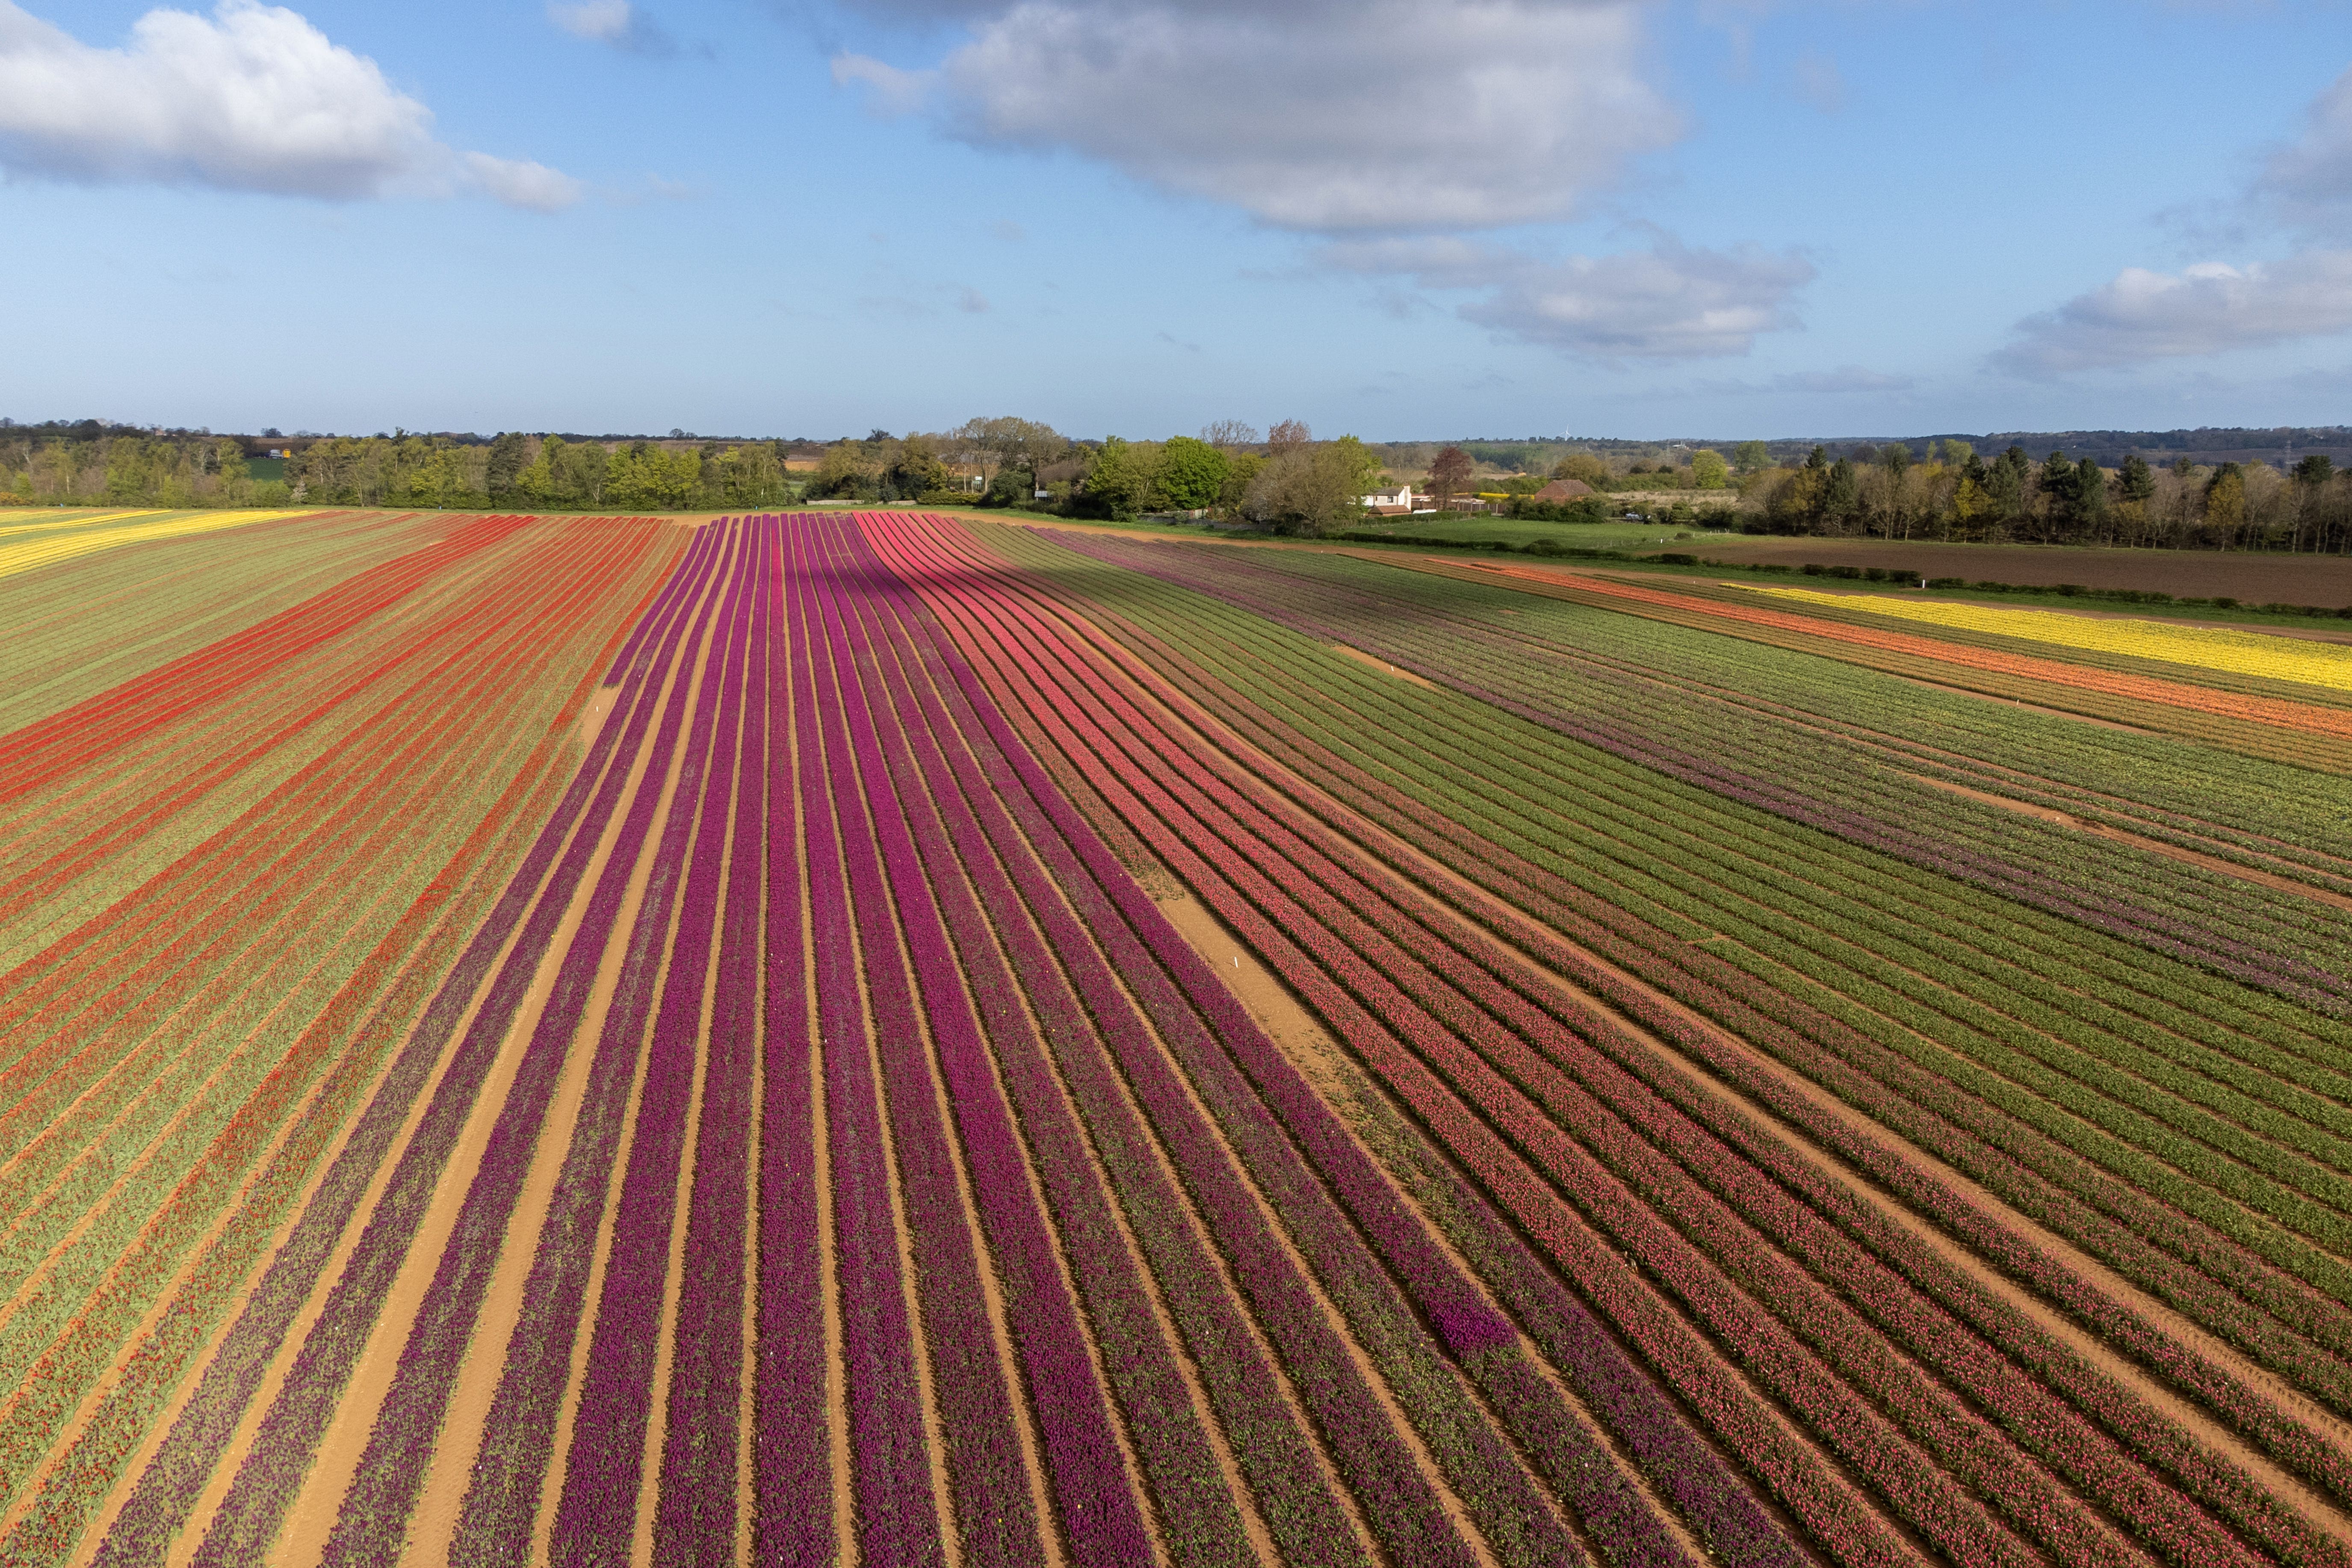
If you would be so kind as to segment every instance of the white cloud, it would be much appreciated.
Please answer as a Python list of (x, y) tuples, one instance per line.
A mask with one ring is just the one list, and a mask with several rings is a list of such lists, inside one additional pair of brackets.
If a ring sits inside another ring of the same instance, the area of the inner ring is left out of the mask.
[(831, 75), (836, 86), (861, 84), (869, 90), (868, 105), (876, 113), (894, 117), (916, 112), (923, 106), (937, 75), (936, 71), (908, 71), (863, 55), (840, 55), (831, 61)]
[(550, 0), (545, 12), (556, 27), (578, 38), (607, 45), (625, 52), (664, 58), (678, 54), (677, 43), (646, 13), (627, 0), (580, 0), (576, 3)]
[(509, 205), (543, 213), (557, 212), (576, 204), (585, 192), (581, 181), (536, 162), (502, 159), (473, 151), (463, 155), (463, 165), (470, 182), (493, 198)]
[(1273, 226), (1329, 233), (1485, 227), (1570, 217), (1590, 193), (1618, 179), (1629, 159), (1675, 140), (1681, 121), (1640, 74), (1640, 7), (1631, 0), (1313, 0), (1250, 5), (1235, 0), (1023, 0), (972, 14), (969, 39), (930, 72), (898, 71), (858, 56), (835, 60), (835, 80), (872, 86), (894, 112), (929, 103), (960, 136), (978, 145), (1077, 152), (1166, 190), (1235, 205)]
[(2170, 357), (2205, 355), (2235, 349), (2352, 331), (2352, 250), (2314, 250), (2269, 264), (2200, 264), (2173, 275), (2128, 267), (2105, 286), (2018, 323), (2018, 342), (1991, 357), (1996, 368), (2027, 377), (2045, 377)]
[(1594, 361), (1696, 359), (1745, 354), (1759, 333), (1796, 326), (1792, 297), (1815, 276), (1812, 265), (1801, 255), (1743, 248), (1733, 252), (1689, 248), (1662, 236), (1650, 250), (1548, 260), (1510, 249), (1458, 240), (1342, 241), (1324, 247), (1319, 258), (1328, 265), (1364, 273), (1410, 276), (1425, 290), (1475, 292), (1478, 297), (1458, 307), (1461, 318), (1489, 328), (1500, 338), (1532, 343)]
[(544, 211), (578, 198), (578, 186), (549, 168), (454, 152), (432, 137), (430, 110), (391, 87), (375, 63), (337, 45), (294, 11), (246, 0), (222, 0), (211, 17), (160, 7), (138, 19), (125, 48), (92, 47), (6, 0), (0, 0), (0, 168), (16, 174), (91, 183), (143, 182), (346, 200), (400, 194), (437, 195), (468, 184), (511, 204)]
[(2273, 150), (2254, 186), (2256, 202), (2270, 205), (2297, 227), (2338, 233), (2352, 231), (2352, 69), (2348, 69), (2308, 107), (2303, 133), (2295, 142)]

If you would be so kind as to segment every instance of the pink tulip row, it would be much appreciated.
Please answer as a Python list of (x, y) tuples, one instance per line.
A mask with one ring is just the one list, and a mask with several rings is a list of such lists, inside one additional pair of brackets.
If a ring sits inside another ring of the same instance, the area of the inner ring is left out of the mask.
[[(1457, 1276), (1444, 1284), (1428, 1277), (1427, 1258), (1415, 1259), (1414, 1252), (1425, 1249), (1425, 1238), (1420, 1238), (1420, 1248), (1404, 1242), (1402, 1229), (1392, 1223), (1398, 1215), (1393, 1194), (1382, 1189), (1376, 1203), (1349, 1180), (1351, 1175), (1360, 1180), (1369, 1173), (1360, 1168), (1350, 1173), (1346, 1158), (1337, 1153), (1338, 1144), (1318, 1135), (1320, 1131), (1302, 1110), (1302, 1102), (1314, 1100), (1302, 1084), (1294, 1082), (1286, 1097), (1279, 1082), (1280, 1070), (1273, 1066), (1281, 1059), (1223, 992), (1221, 984), (1207, 974), (1198, 957), (1150, 912), (1150, 900), (1139, 897), (1129, 904), (1129, 920), (1142, 912), (1145, 924), (1157, 939), (1156, 952), (1163, 962), (1174, 962), (1192, 975), (1199, 988), (1193, 994), (1215, 999), (1208, 1003), (1220, 1034), (1232, 1045), (1253, 1039), (1258, 1042), (1253, 1069), (1275, 1091), (1285, 1116), (1310, 1140), (1309, 1143), (1339, 1178), (1340, 1189), (1361, 1222), (1368, 1221), (1374, 1235), (1409, 1281), (1421, 1272), (1415, 1289), (1429, 1304), (1426, 1309), (1442, 1331), (1449, 1329), (1454, 1351), (1475, 1368), (1495, 1364), (1492, 1352), (1481, 1348), (1497, 1338), (1497, 1331), (1515, 1342), (1516, 1333), (1506, 1320), (1496, 1319), (1492, 1310), (1477, 1304), (1475, 1294), (1465, 1294)], [(1664, 1545), (1640, 1546), (1646, 1521), (1640, 1508), (1625, 1510), (1622, 1493), (1605, 1500), (1600, 1493), (1589, 1489), (1578, 1498), (1579, 1505), (1588, 1505), (1587, 1524), (1604, 1539), (1610, 1555), (1626, 1561), (1672, 1561), (1674, 1549)], [(1066, 829), (1073, 820), (1032, 763), (1033, 787), (1047, 810), (1057, 813)], [(993, 647), (1008, 646), (1014, 640), (1002, 626), (991, 624), (967, 640)], [(1603, 1366), (1583, 1368), (1589, 1386), (1617, 1382), (1622, 1374), (1612, 1372)], [(1136, 974), (1155, 967), (1148, 961), (1122, 961), (1122, 974)], [(1674, 1489), (1691, 1494), (1696, 1501), (1706, 1501), (1702, 1488), (1685, 1485)], [(1059, 879), (1066, 888), (1080, 881), (1072, 868), (1062, 870)], [(1646, 1447), (1645, 1458), (1657, 1458), (1663, 1445), (1653, 1439)], [(1213, 1081), (1205, 1057), (1193, 1069), (1203, 1074), (1203, 1081)], [(1769, 1550), (1755, 1554), (1740, 1553), (1744, 1560), (1772, 1560)], [(1507, 1369), (1525, 1364), (1514, 1357), (1498, 1363)], [(1759, 1546), (1771, 1537), (1768, 1527), (1758, 1531)], [(1521, 1421), (1528, 1413), (1523, 1409), (1511, 1411), (1511, 1419)], [(1132, 882), (1122, 874), (1106, 885)], [(1744, 1493), (1734, 1483), (1727, 1490), (1744, 1500)], [(1751, 1502), (1748, 1506), (1751, 1521), (1761, 1526), (1761, 1518), (1753, 1514)], [(1504, 1379), (1487, 1384), (1492, 1389), (1510, 1376), (1507, 1370)], [(1619, 1505), (1613, 1514), (1606, 1503), (1611, 1500)], [(1229, 1078), (1234, 1070), (1228, 1062), (1223, 1069)], [(1573, 1483), (1562, 1489), (1564, 1492), (1575, 1493)], [(1001, 729), (1003, 721), (992, 719), (992, 722)], [(1114, 867), (1106, 851), (1102, 858)], [(1676, 1479), (1697, 1479), (1696, 1474)], [(1171, 1038), (1181, 1037), (1179, 1032), (1171, 1032)]]
[[(1268, 1333), (1294, 1359), (1294, 1377), (1310, 1408), (1332, 1413), (1328, 1432), (1343, 1467), (1359, 1486), (1384, 1473), (1391, 1498), (1365, 1489), (1360, 1501), (1374, 1515), (1373, 1525), (1409, 1561), (1447, 1561), (1458, 1551), (1433, 1496), (1406, 1487), (1410, 1460), (1379, 1436), (1385, 1423), (1349, 1373), (1347, 1358), (1308, 1297), (1293, 1264), (1265, 1233), (1261, 1219), (1220, 1156), (1220, 1138), (1189, 1104), (1162, 1054), (1152, 1049), (1107, 968), (1091, 966), (1082, 978), (1089, 1002), (1108, 1021), (1114, 1048), (1189, 1180), (1204, 1185), (1202, 1198), (1211, 1227), (1235, 1255), (1239, 1277), (1262, 1317), (1273, 1312)], [(1527, 1537), (1533, 1552), (1574, 1554), (1574, 1544), (1544, 1521), (1544, 1506), (1523, 1489), (1517, 1500), (1518, 1523), (1502, 1538)], [(1328, 1200), (1295, 1186), (1267, 1194), (1287, 1221), (1309, 1226), (1301, 1247), (1315, 1254), (1315, 1209)], [(1343, 1253), (1334, 1260), (1340, 1289), (1354, 1290), (1373, 1275)], [(1490, 1480), (1508, 1485), (1515, 1465), (1506, 1450), (1493, 1449), (1485, 1456), (1496, 1465)], [(1066, 921), (1049, 890), (1038, 904), (1049, 922)], [(1121, 962), (1118, 977), (1131, 986), (1143, 986), (1142, 971)], [(1303, 1560), (1320, 1561), (1347, 1543), (1327, 1541)], [(1065, 956), (1086, 946), (1081, 939), (1055, 946)], [(1244, 1447), (1241, 1456), (1246, 1465), (1260, 1458)], [(1196, 1034), (1201, 1024), (1187, 1012), (1186, 1018)]]
[[(654, 1540), (654, 1562), (661, 1568), (722, 1561), (731, 1557), (737, 1537), (738, 1478), (744, 1374), (743, 1325), (751, 1193), (751, 1136), (756, 1115), (753, 1072), (760, 1022), (764, 865), (767, 856), (769, 668), (776, 524), (765, 518), (751, 525), (751, 553), (741, 568), (748, 602), (735, 812), (710, 1011), (706, 1079), (688, 1205)], [(728, 716), (721, 712), (721, 742), (730, 736)]]
[[(829, 808), (837, 826), (848, 930), (829, 932), (822, 906), (815, 937), (818, 949), (855, 941), (866, 1010), (838, 1036), (828, 1027), (824, 1038), (827, 1065), (870, 1055), (881, 1070), (853, 1114), (874, 1117), (876, 1156), (886, 1116), (890, 1160), (856, 1178), (874, 1182), (877, 1201), (886, 1205), (894, 1174), (919, 1295), (916, 1305), (939, 1417), (948, 1490), (960, 1508), (953, 1524), (968, 1551), (987, 1561), (1024, 1562), (1043, 1552), (1015, 1416), (998, 1356), (979, 1275), (980, 1264), (927, 1055), (920, 1003), (900, 944), (905, 941), (871, 825), (847, 721), (854, 674), (839, 669), (821, 598), (833, 567), (820, 539), (800, 531), (787, 581), (793, 603), (794, 665), (813, 665), (814, 710), (804, 728), (803, 756), (821, 747)], [(868, 1444), (853, 1418), (854, 1465), (859, 1472), (890, 1460)], [(836, 1142), (835, 1192), (845, 1180)], [(819, 870), (812, 857), (812, 894)], [(912, 1371), (911, 1345), (902, 1364)]]
[(869, 679), (869, 691), (897, 700), (906, 747), (892, 747), (892, 774), (904, 799), (929, 799), (945, 833), (919, 809), (909, 819), (961, 955), (1051, 1211), (1145, 1481), (1158, 1501), (1161, 1536), (1174, 1563), (1234, 1564), (1252, 1560), (1242, 1519), (1183, 1383), (1175, 1352), (1160, 1331), (1113, 1211), (1120, 1197), (1238, 1458), (1267, 1503), (1275, 1540), (1294, 1561), (1310, 1561), (1331, 1543), (1295, 1526), (1309, 1510), (1344, 1539), (1348, 1527), (1333, 1499), (1318, 1494), (1297, 1433), (1268, 1390), (1275, 1373), (1236, 1329), (1246, 1310), (1212, 1281), (1190, 1225), (1170, 1220), (1180, 1201), (1139, 1147), (1141, 1130), (1122, 1113), (1097, 1028), (1061, 964), (1070, 966), (1096, 1005), (1119, 1017), (1121, 999), (1106, 965), (1063, 907), (993, 792), (950, 762), (945, 747), (971, 746), (992, 780), (1003, 764), (950, 715), (919, 675), (940, 676), (901, 618), (903, 605), (869, 599), (864, 607), (875, 638), (915, 679)]
[[(823, 1563), (835, 1550), (823, 1287), (822, 1234), (815, 1113), (819, 1086), (813, 1064), (816, 1037), (810, 1015), (813, 992), (835, 1009), (855, 1005), (854, 973), (848, 978), (851, 1001), (843, 1004), (839, 974), (819, 984), (803, 951), (811, 931), (801, 893), (803, 865), (819, 859), (819, 845), (803, 850), (793, 724), (796, 682), (787, 648), (782, 523), (771, 520), (761, 584), (768, 635), (754, 644), (755, 697), (764, 693), (768, 747), (762, 1082), (760, 1145), (753, 1480), (755, 1549), (761, 1563)], [(809, 805), (809, 822), (818, 822), (816, 804)]]

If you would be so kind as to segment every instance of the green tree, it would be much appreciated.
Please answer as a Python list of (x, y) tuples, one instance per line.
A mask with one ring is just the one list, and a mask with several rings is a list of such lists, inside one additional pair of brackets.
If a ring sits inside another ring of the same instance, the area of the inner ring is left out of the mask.
[(1233, 465), (1225, 453), (1208, 442), (1181, 436), (1172, 437), (1164, 445), (1159, 473), (1159, 485), (1170, 508), (1185, 510), (1204, 509), (1216, 503)]
[(1091, 508), (1115, 519), (1132, 518), (1148, 506), (1157, 485), (1160, 451), (1152, 443), (1130, 443), (1116, 436), (1106, 439), (1084, 481), (1084, 492)]
[(497, 436), (491, 443), (486, 468), (487, 493), (493, 501), (502, 500), (515, 490), (518, 475), (526, 464), (527, 438), (520, 432), (505, 432)]
[(2143, 505), (2156, 493), (2156, 479), (2149, 465), (2137, 453), (2126, 455), (2120, 465), (2115, 484), (2115, 498), (2118, 502)]
[(1759, 472), (1772, 465), (1769, 449), (1766, 442), (1759, 439), (1750, 439), (1740, 442), (1735, 448), (1733, 461), (1736, 471), (1742, 475)]
[(1246, 517), (1273, 531), (1312, 536), (1330, 532), (1361, 517), (1361, 499), (1377, 481), (1380, 467), (1377, 456), (1352, 436), (1330, 443), (1294, 442), (1275, 453), (1253, 477), (1241, 509)]
[(1940, 442), (1937, 448), (1939, 459), (1948, 467), (1963, 468), (1977, 458), (1972, 445), (1964, 439), (1948, 438)]
[(1717, 490), (1726, 489), (1730, 467), (1721, 454), (1712, 449), (1699, 448), (1692, 454), (1691, 468), (1698, 489)]

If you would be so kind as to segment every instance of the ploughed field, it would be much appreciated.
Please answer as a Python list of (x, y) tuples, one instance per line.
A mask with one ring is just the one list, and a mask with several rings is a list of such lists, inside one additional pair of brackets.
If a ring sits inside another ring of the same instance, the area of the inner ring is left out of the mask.
[(718, 520), (141, 513), (0, 524), (0, 1555), (13, 1563), (2126, 1564), (2352, 1564), (2352, 649), (2258, 634), (1630, 575), (1186, 542), (887, 513)]

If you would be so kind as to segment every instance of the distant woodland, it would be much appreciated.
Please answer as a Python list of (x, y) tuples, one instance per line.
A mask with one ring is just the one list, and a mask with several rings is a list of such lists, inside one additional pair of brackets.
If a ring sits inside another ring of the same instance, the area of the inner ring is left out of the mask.
[[(1758, 533), (2344, 553), (2352, 548), (2351, 430), (2085, 432), (2077, 449), (2011, 442), (1996, 452), (1960, 437), (1831, 446), (1755, 440), (1723, 445), (1556, 440), (1387, 443), (1314, 439), (1303, 421), (1284, 420), (1265, 432), (1234, 420), (1161, 441), (1070, 438), (1042, 423), (1006, 416), (974, 419), (953, 430), (819, 442), (545, 435), (217, 436), (208, 432), (139, 430), (91, 421), (28, 426), (0, 419), (0, 502), (169, 507), (310, 506), (646, 511), (754, 509), (820, 500), (953, 502), (1110, 519), (1176, 512), (1298, 534), (1351, 527), (1362, 494), (1400, 481), (1435, 490), (1435, 502), (1571, 523), (1626, 516), (1707, 522)], [(1566, 503), (1534, 493), (1558, 479), (1580, 479), (1593, 494)]]

